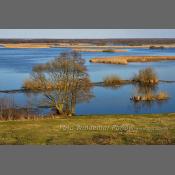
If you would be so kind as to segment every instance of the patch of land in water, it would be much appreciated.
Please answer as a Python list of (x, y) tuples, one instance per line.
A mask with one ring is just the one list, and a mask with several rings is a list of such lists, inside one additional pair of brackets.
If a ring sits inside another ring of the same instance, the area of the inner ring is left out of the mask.
[(162, 144), (175, 144), (175, 114), (173, 113), (171, 114), (151, 114), (143, 115), (145, 114), (133, 115), (101, 115), (81, 116), (77, 116), (70, 119), (60, 118), (59, 117), (53, 118), (41, 118), (24, 120), (12, 121), (0, 121), (0, 144), (3, 145), (24, 145), (28, 144), (41, 145), (89, 145), (93, 144), (106, 145), (112, 145), (122, 144), (126, 145), (131, 144), (135, 145), (138, 144), (142, 145), (145, 144), (153, 144), (157, 145)]
[(2, 45), (6, 48), (49, 48), (53, 45), (50, 44), (44, 43), (14, 43), (16, 44), (12, 43), (7, 43), (9, 44), (0, 44)]
[(88, 48), (90, 49), (86, 48), (75, 48), (72, 50), (79, 52), (127, 52), (127, 50), (123, 49), (114, 49), (108, 48), (110, 49), (106, 48), (108, 49), (98, 49)]
[(92, 58), (91, 57), (90, 62), (94, 63), (98, 63), (113, 64), (128, 64), (130, 62), (151, 62), (166, 61), (170, 61), (175, 60), (175, 56), (114, 56), (112, 57)]

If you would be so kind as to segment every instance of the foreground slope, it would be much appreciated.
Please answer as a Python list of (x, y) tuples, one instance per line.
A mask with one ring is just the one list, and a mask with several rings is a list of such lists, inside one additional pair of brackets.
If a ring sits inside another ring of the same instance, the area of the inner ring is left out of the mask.
[(48, 145), (61, 144), (77, 144), (75, 145), (84, 144), (175, 144), (175, 114), (153, 114), (149, 115), (114, 115), (92, 116), (78, 116), (71, 119), (57, 118), (52, 119), (50, 118), (30, 120), (18, 121), (0, 121), (0, 144), (37, 144)]

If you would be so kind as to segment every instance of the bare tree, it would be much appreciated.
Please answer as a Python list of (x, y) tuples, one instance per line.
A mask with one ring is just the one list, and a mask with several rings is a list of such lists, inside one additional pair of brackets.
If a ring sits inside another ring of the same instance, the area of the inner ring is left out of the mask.
[(62, 114), (64, 113), (70, 115), (75, 115), (75, 106), (77, 102), (84, 100), (88, 100), (92, 96), (90, 92), (91, 87), (91, 83), (89, 77), (87, 73), (86, 66), (84, 65), (85, 61), (82, 59), (80, 54), (76, 52), (64, 52), (66, 53), (61, 53), (59, 57), (45, 64), (38, 65), (33, 68), (33, 72), (29, 80), (25, 80), (24, 86), (26, 89), (35, 90), (42, 90), (47, 98), (47, 102), (49, 103), (50, 107), (55, 108), (58, 114)]

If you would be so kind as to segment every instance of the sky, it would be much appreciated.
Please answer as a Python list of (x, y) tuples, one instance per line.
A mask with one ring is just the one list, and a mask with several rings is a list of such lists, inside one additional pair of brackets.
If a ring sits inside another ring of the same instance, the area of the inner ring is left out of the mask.
[(89, 38), (87, 39), (96, 38), (146, 38), (175, 38), (175, 29), (0, 29), (0, 39), (8, 38), (15, 38), (32, 39), (36, 38), (63, 39), (70, 39)]

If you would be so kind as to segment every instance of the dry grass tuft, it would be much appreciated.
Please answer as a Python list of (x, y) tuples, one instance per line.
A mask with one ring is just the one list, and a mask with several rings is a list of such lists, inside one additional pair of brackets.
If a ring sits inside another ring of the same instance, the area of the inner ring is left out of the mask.
[(157, 84), (159, 80), (158, 81), (158, 77), (156, 73), (153, 68), (148, 67), (148, 68), (143, 69), (139, 71), (139, 73), (134, 76), (132, 80), (135, 82), (137, 82), (141, 84)]
[(128, 64), (127, 60), (123, 58), (119, 59), (121, 58), (112, 57), (108, 58), (109, 57), (105, 58), (94, 58), (90, 59), (90, 62), (94, 63), (98, 63), (111, 64), (124, 64), (124, 65)]
[(113, 86), (121, 84), (122, 82), (121, 78), (117, 75), (109, 75), (111, 76), (106, 76), (103, 81), (104, 81), (104, 85), (107, 86)]
[(165, 100), (169, 98), (169, 96), (167, 92), (161, 91), (156, 95), (156, 99), (159, 100)]
[(136, 101), (156, 101), (167, 100), (169, 97), (168, 93), (166, 92), (161, 91), (159, 92), (156, 94), (155, 94), (151, 92), (144, 94), (146, 95), (138, 96), (140, 95), (136, 96), (133, 96), (131, 99), (131, 100)]

